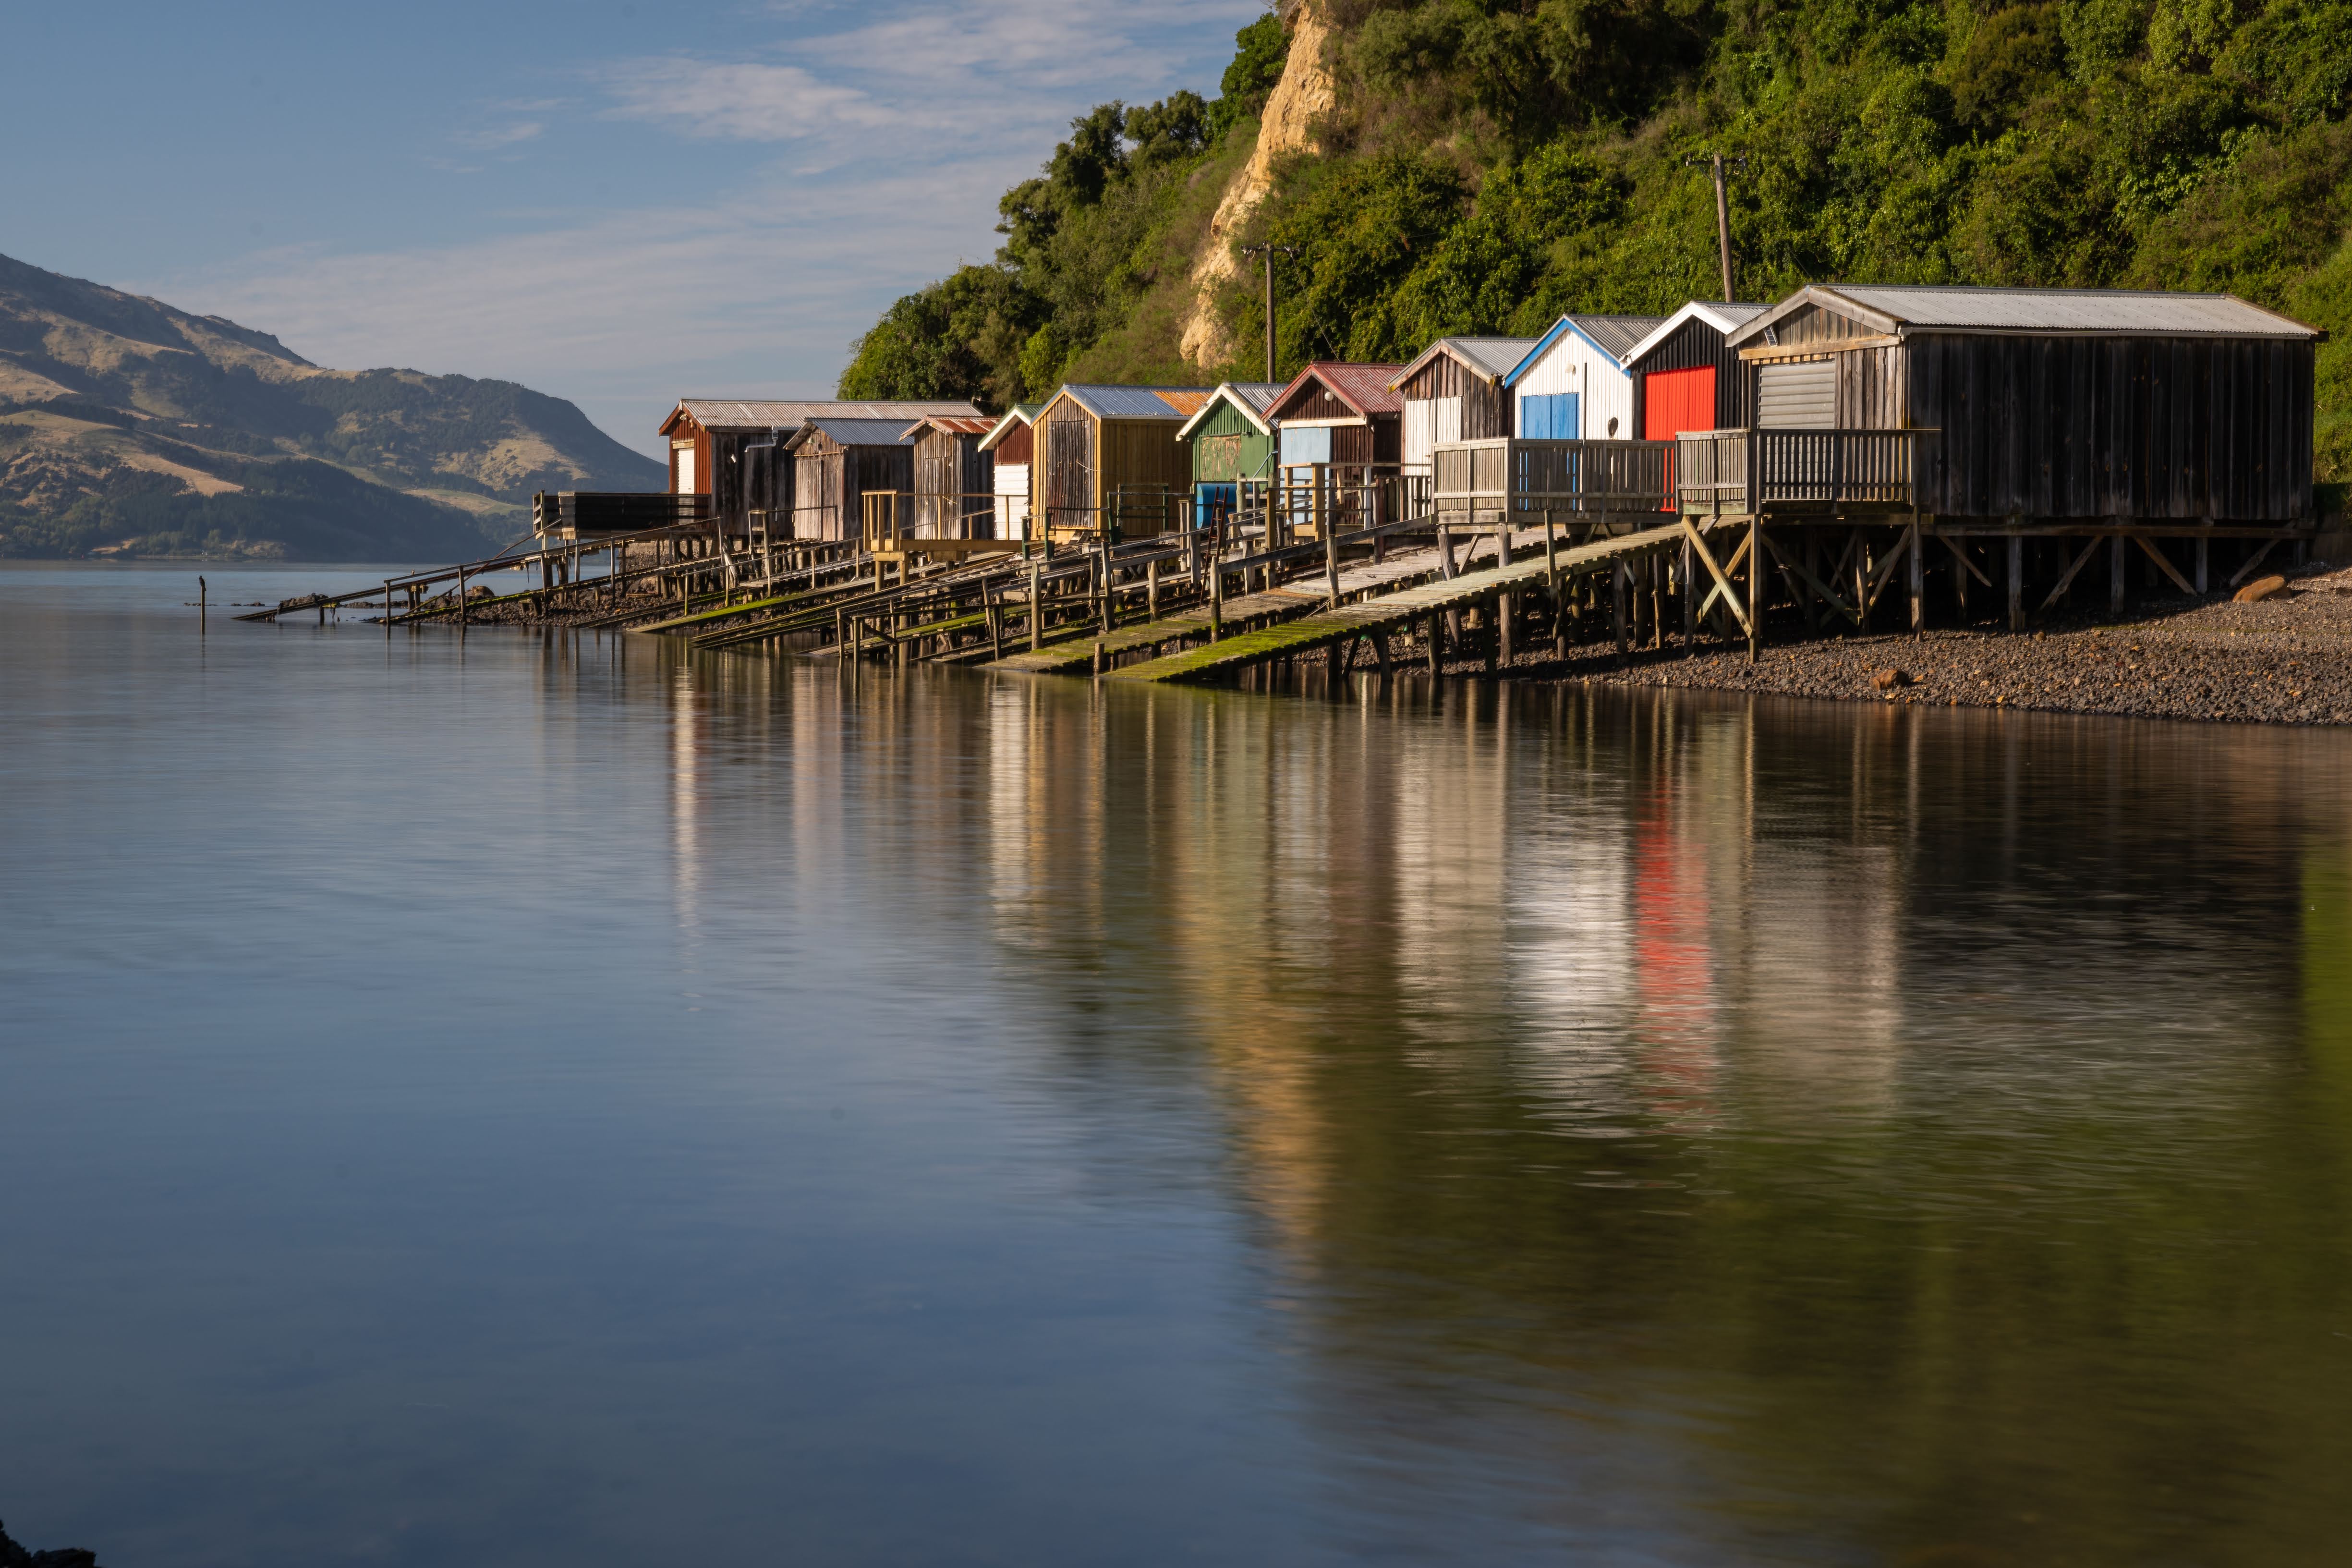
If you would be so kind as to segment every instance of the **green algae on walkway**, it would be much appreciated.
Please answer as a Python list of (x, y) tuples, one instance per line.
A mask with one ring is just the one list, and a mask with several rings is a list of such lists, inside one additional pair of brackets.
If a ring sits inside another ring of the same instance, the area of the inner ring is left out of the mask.
[[(1434, 612), (1465, 606), (1506, 590), (1546, 582), (1554, 563), (1538, 557), (1410, 588), (1181, 651), (1109, 673), (1117, 679), (1150, 681), (1188, 679), (1292, 655), (1371, 632), (1388, 629)], [(1679, 523), (1557, 551), (1555, 564), (1563, 576), (1602, 569), (1664, 549), (1678, 547), (1686, 536)]]

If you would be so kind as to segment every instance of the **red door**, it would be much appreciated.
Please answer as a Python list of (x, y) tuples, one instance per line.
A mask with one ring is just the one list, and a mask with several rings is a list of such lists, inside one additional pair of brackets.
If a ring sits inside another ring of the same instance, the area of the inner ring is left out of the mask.
[[(1683, 432), (1713, 430), (1716, 426), (1716, 367), (1703, 366), (1695, 368), (1649, 373), (1643, 379), (1644, 439), (1670, 441)], [(1675, 510), (1675, 482), (1671, 451), (1666, 472), (1667, 500), (1662, 510)]]

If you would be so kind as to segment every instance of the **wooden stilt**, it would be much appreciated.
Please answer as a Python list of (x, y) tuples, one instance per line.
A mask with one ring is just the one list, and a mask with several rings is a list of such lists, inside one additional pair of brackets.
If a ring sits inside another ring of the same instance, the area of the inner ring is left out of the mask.
[(1915, 638), (1924, 635), (1924, 565), (1920, 523), (1916, 514), (1910, 527), (1906, 546), (1908, 556), (1907, 567), (1910, 601), (1910, 630)]
[(2195, 542), (2194, 581), (2194, 591), (2197, 595), (2203, 596), (2209, 592), (2209, 536), (2200, 535)]
[(1763, 615), (1769, 574), (1765, 563), (1765, 541), (1759, 514), (1751, 515), (1749, 541), (1748, 585), (1749, 593), (1748, 625), (1748, 658), (1750, 664), (1758, 661), (1763, 643)]
[(2025, 628), (2025, 617), (2022, 577), (2023, 566), (2023, 540), (2013, 532), (2008, 539), (2007, 580), (2010, 626), (2012, 632), (2022, 632)]
[(2110, 535), (2109, 592), (2109, 610), (2111, 616), (2120, 616), (2124, 605), (2126, 579), (2126, 541), (2123, 533)]

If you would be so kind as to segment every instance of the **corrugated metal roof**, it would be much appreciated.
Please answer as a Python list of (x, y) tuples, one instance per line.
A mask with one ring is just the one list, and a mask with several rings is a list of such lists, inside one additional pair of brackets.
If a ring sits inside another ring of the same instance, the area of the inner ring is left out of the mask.
[(1388, 384), (1391, 388), (1398, 387), (1434, 357), (1442, 353), (1456, 360), (1490, 383), (1500, 382), (1541, 340), (1531, 338), (1476, 337), (1450, 337), (1439, 339), (1394, 375)]
[(804, 421), (803, 431), (818, 429), (843, 446), (889, 446), (912, 444), (908, 427), (900, 419), (815, 417)]
[(1186, 421), (1179, 432), (1180, 438), (1190, 438), (1193, 431), (1213, 410), (1220, 401), (1230, 401), (1261, 434), (1272, 434), (1265, 412), (1284, 388), (1281, 384), (1222, 384), (1202, 401), (1199, 407)]
[(1629, 351), (1651, 331), (1664, 323), (1664, 318), (1614, 315), (1563, 315), (1503, 379), (1505, 386), (1514, 385), (1565, 336), (1574, 334), (1622, 367)]
[(2315, 329), (2228, 294), (2148, 291), (1838, 284), (1811, 286), (1727, 335), (1734, 344), (1753, 345), (1783, 318), (1809, 302), (1841, 310), (1886, 332), (1946, 331), (2091, 335), (2200, 336), (2308, 340), (2323, 335)]
[(1719, 332), (1728, 333), (1747, 321), (1775, 308), (1770, 304), (1749, 302), (1691, 301), (1680, 308), (1620, 356), (1623, 363), (1630, 367), (1661, 345), (1686, 321), (1695, 318), (1705, 321)]
[(664, 424), (665, 432), (680, 412), (688, 415), (706, 429), (795, 427), (814, 417), (888, 418), (903, 422), (932, 415), (980, 416), (977, 408), (967, 400), (854, 401), (830, 400), (756, 400), (683, 398)]
[(910, 439), (916, 439), (926, 428), (956, 434), (989, 434), (997, 422), (982, 416), (933, 415), (925, 417), (906, 427), (904, 434)]
[(1404, 367), (1396, 364), (1337, 362), (1315, 362), (1305, 366), (1284, 391), (1282, 401), (1286, 403), (1312, 378), (1357, 412), (1365, 415), (1402, 412), (1404, 399), (1390, 384)]
[(1200, 409), (1215, 389), (1072, 384), (1059, 390), (1099, 418), (1157, 419), (1187, 420)]
[(1575, 314), (1567, 318), (1600, 348), (1621, 360), (1650, 332), (1662, 324), (1666, 318), (1651, 315), (1595, 315)]

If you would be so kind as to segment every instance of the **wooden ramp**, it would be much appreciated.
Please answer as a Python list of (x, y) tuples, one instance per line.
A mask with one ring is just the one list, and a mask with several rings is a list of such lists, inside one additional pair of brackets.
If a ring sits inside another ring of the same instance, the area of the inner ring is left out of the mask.
[[(1620, 563), (1680, 547), (1697, 531), (1678, 523), (1558, 550), (1549, 563), (1541, 555), (1449, 579), (1434, 581), (1266, 626), (1110, 671), (1118, 679), (1151, 681), (1202, 679), (1367, 635), (1395, 629), (1429, 616), (1465, 607), (1517, 589), (1546, 584), (1555, 567), (1562, 578), (1613, 569)], [(1170, 630), (1160, 640), (1171, 640), (1182, 634)], [(1524, 536), (1514, 539), (1515, 552)], [(1534, 535), (1540, 549), (1541, 531)]]
[[(1178, 614), (1090, 635), (1082, 629), (1044, 648), (1009, 655), (992, 668), (1034, 672), (1066, 672), (1091, 666), (1097, 643), (1111, 657), (1173, 641), (1208, 637), (1211, 630), (1211, 609), (1206, 604), (1197, 604)], [(1265, 622), (1286, 620), (1330, 604), (1328, 577), (1315, 574), (1223, 602), (1221, 614), (1224, 636), (1234, 637)], [(1378, 593), (1442, 573), (1438, 549), (1423, 547), (1399, 551), (1381, 561), (1358, 563), (1340, 571), (1340, 597)], [(1457, 566), (1473, 568), (1480, 555), (1494, 556), (1492, 538), (1465, 539), (1457, 552)]]

